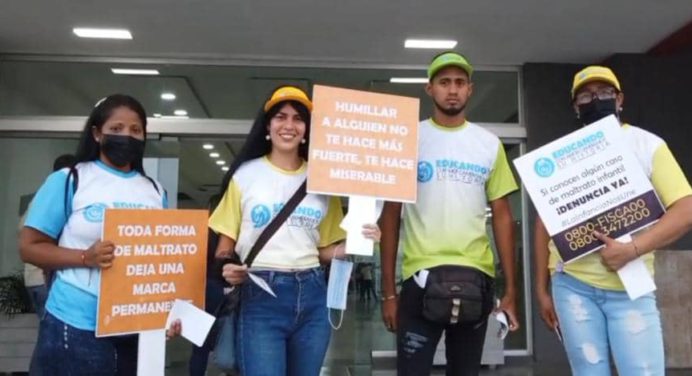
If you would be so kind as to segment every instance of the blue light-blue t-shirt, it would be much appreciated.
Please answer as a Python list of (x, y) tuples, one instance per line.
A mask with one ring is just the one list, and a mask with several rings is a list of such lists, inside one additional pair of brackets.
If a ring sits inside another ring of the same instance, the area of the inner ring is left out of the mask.
[[(77, 191), (73, 191), (73, 179), (67, 182), (69, 169), (63, 169), (50, 174), (33, 199), (24, 225), (37, 230), (58, 241), (60, 247), (82, 251), (87, 249), (102, 237), (102, 225), (105, 209), (109, 208), (150, 209), (160, 209), (168, 207), (165, 191), (158, 182), (153, 182), (138, 172), (132, 171), (126, 173), (110, 167), (99, 161), (79, 163), (76, 167), (78, 177)], [(83, 267), (62, 269), (57, 272), (46, 305), (46, 310), (62, 321), (76, 328), (95, 331), (98, 293), (100, 278), (100, 269)]]

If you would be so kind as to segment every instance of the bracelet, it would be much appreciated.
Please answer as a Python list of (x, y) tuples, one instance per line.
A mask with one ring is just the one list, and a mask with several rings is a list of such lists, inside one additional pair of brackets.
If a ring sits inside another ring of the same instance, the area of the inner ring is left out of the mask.
[(86, 267), (87, 266), (86, 263), (86, 251), (82, 251), (80, 255), (81, 260), (82, 264), (82, 265)]
[(397, 298), (397, 294), (392, 294), (394, 295), (385, 296), (387, 297), (383, 296), (381, 299), (381, 301), (385, 301), (392, 300)]
[(641, 255), (643, 254), (640, 254), (639, 248), (637, 246), (634, 240), (634, 238), (631, 242), (634, 248), (635, 252), (635, 254), (639, 257), (643, 256)]

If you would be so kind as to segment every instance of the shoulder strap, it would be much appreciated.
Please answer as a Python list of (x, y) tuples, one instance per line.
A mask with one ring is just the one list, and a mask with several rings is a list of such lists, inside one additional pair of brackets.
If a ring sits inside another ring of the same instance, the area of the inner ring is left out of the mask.
[(250, 267), (256, 257), (263, 247), (283, 224), (298, 205), (307, 194), (306, 189), (307, 180), (305, 180), (276, 216), (271, 221), (260, 235), (249, 252), (243, 263)]
[[(69, 167), (69, 169), (66, 180), (65, 184), (64, 203), (64, 213), (67, 220), (68, 214), (68, 210), (69, 192), (69, 188), (70, 178), (72, 178), (72, 198), (75, 195), (78, 187), (79, 179), (78, 171), (75, 164)], [(72, 208), (69, 208), (71, 212)]]

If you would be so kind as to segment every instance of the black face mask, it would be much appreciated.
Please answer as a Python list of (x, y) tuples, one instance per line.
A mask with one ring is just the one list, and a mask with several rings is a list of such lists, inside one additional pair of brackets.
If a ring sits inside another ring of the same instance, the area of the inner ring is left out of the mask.
[(101, 150), (110, 161), (117, 167), (123, 167), (135, 161), (142, 159), (144, 150), (144, 141), (130, 136), (103, 134), (101, 142)]
[(615, 98), (603, 100), (596, 98), (589, 103), (578, 105), (579, 114), (579, 118), (584, 125), (588, 125), (610, 115), (618, 116), (617, 109), (617, 103)]

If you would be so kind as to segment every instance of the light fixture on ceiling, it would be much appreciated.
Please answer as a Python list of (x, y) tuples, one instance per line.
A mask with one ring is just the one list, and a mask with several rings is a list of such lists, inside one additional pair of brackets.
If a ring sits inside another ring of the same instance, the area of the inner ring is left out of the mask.
[(121, 68), (111, 68), (112, 73), (116, 74), (127, 75), (159, 75), (159, 71), (155, 69), (141, 69)]
[(185, 110), (181, 109), (178, 109), (174, 111), (174, 114), (177, 116), (187, 116), (188, 114), (189, 113)]
[(218, 165), (225, 165), (225, 161), (221, 160), (217, 160), (216, 163)]
[(216, 152), (213, 152), (208, 155), (212, 158), (219, 158), (220, 156), (220, 154)]
[(174, 116), (169, 115), (165, 115), (160, 118), (165, 119), (178, 119), (176, 120), (183, 119), (189, 119), (189, 116), (185, 116), (173, 115)]
[(456, 46), (458, 42), (454, 40), (443, 40), (421, 39), (405, 39), (405, 48), (412, 48), (435, 49), (452, 49)]
[(162, 114), (158, 113), (153, 113), (153, 117), (157, 118), (161, 118), (162, 116)]
[(211, 150), (214, 149), (214, 145), (212, 144), (206, 143), (208, 144), (203, 144), (203, 149), (207, 150)]
[(227, 166), (222, 166), (221, 169), (223, 171), (229, 171), (229, 167)]
[(161, 94), (161, 99), (168, 101), (172, 101), (176, 99), (176, 95), (172, 93), (169, 92), (165, 92)]
[(123, 29), (92, 28), (81, 28), (77, 27), (73, 29), (73, 33), (79, 37), (84, 38), (112, 39), (130, 40), (133, 39), (131, 34), (129, 30)]
[(392, 77), (389, 82), (391, 83), (408, 84), (419, 84), (426, 83), (428, 82), (428, 78), (422, 77)]

